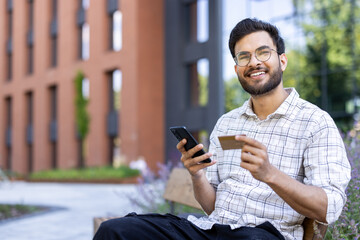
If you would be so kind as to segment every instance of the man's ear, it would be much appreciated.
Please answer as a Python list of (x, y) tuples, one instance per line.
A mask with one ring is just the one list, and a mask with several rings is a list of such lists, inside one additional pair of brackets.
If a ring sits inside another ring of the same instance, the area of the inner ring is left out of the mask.
[(235, 64), (234, 67), (235, 73), (237, 74), (239, 66)]
[(280, 62), (282, 71), (286, 71), (285, 70), (287, 66), (287, 61), (288, 61), (286, 56), (284, 52), (283, 54), (280, 55)]

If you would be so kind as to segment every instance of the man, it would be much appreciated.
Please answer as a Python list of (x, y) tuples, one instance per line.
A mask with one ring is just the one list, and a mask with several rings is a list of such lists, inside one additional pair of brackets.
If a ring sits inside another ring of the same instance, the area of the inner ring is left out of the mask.
[[(307, 217), (325, 223), (332, 223), (338, 218), (346, 201), (345, 189), (350, 179), (350, 169), (343, 143), (335, 124), (329, 115), (317, 107), (299, 98), (295, 89), (284, 89), (282, 82), (282, 74), (287, 65), (284, 42), (279, 35), (277, 28), (268, 23), (253, 19), (245, 19), (237, 24), (230, 34), (229, 47), (236, 64), (235, 70), (242, 87), (252, 96), (243, 106), (223, 115), (218, 121), (211, 135), (209, 153), (192, 159), (193, 154), (204, 147), (200, 144), (188, 151), (184, 150), (185, 138), (176, 146), (182, 154), (181, 161), (191, 174), (196, 198), (208, 216), (197, 218), (190, 216), (187, 220), (168, 215), (132, 215), (103, 224), (94, 239), (151, 239), (303, 239), (302, 221)], [(236, 135), (236, 140), (244, 142), (243, 149), (223, 150), (220, 145), (218, 136)], [(210, 157), (214, 160), (210, 163), (199, 163)], [(140, 236), (137, 230), (146, 233)]]

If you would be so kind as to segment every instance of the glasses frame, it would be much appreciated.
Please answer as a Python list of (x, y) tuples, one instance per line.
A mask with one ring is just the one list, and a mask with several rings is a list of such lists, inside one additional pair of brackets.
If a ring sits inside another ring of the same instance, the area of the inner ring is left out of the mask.
[[(254, 53), (247, 52), (245, 51), (241, 51), (236, 54), (234, 58), (233, 58), (237, 66), (243, 67), (247, 66), (250, 62), (253, 54), (254, 54), (256, 59), (261, 62), (265, 62), (269, 60), (271, 57), (271, 51), (270, 52), (269, 57), (265, 60), (263, 61), (259, 59), (257, 55), (257, 51), (264, 50), (262, 49), (267, 49), (271, 50), (277, 53), (279, 55), (281, 55), (281, 53), (280, 53), (274, 49), (271, 48), (267, 46), (262, 46), (256, 49), (255, 49)], [(249, 53), (250, 56), (248, 62), (244, 65), (239, 65), (238, 60), (237, 60), (239, 55), (243, 53)]]

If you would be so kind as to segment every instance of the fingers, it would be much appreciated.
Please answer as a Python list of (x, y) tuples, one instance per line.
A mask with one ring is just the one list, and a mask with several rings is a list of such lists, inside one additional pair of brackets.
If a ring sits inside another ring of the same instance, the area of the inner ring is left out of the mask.
[(252, 138), (248, 137), (244, 135), (238, 135), (234, 138), (238, 141), (240, 141), (244, 142), (245, 145), (247, 145), (257, 148), (261, 149), (266, 150), (266, 147), (262, 144), (256, 140)]
[(196, 174), (202, 169), (212, 165), (216, 163), (217, 162), (213, 161), (209, 163), (201, 163), (201, 161), (205, 160), (211, 157), (213, 155), (210, 153), (206, 153), (202, 155), (197, 157), (193, 157), (195, 153), (203, 149), (204, 146), (201, 144), (196, 145), (195, 147), (186, 151), (185, 147), (186, 141), (186, 139), (182, 139), (177, 145), (177, 149), (181, 152), (182, 156), (181, 155), (181, 160), (185, 168), (187, 168), (191, 175), (195, 175)]

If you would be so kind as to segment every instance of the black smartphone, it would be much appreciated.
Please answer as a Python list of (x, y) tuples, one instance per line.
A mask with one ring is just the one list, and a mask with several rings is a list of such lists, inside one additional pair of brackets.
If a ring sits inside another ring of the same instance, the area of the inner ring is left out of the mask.
[[(187, 130), (185, 126), (173, 126), (175, 127), (170, 127), (170, 130), (174, 135), (177, 139), (179, 141), (180, 141), (185, 138), (187, 141), (187, 142), (184, 147), (185, 147), (186, 152), (187, 151), (198, 145), (198, 143), (188, 130)], [(193, 157), (197, 157), (202, 155), (206, 153), (205, 152), (203, 149), (201, 149), (193, 155)], [(210, 163), (211, 161), (211, 159), (209, 158), (202, 161), (200, 162), (203, 163)]]

